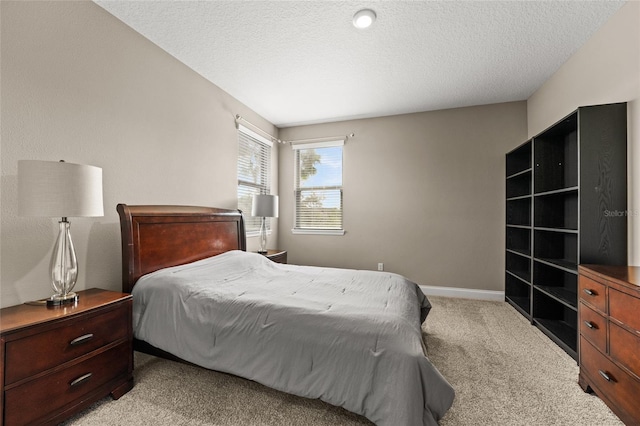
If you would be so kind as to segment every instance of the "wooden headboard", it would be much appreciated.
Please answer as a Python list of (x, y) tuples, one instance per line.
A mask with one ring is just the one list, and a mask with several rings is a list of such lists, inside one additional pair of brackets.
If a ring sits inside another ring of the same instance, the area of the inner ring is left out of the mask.
[(122, 292), (130, 293), (138, 279), (143, 275), (163, 268), (191, 262), (232, 250), (246, 250), (246, 239), (243, 219), (240, 211), (205, 207), (154, 205), (129, 206), (125, 204), (117, 204), (117, 210), (120, 216), (122, 251)]

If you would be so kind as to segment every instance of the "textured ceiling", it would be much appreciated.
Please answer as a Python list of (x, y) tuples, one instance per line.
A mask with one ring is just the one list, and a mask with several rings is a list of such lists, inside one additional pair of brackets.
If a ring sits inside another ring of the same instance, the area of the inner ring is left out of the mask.
[[(172, 55), (276, 125), (282, 127), (293, 125), (451, 108), (527, 99), (550, 76), (622, 5), (624, 1), (378, 1), (94, 1)], [(375, 9), (378, 18), (372, 27), (359, 31), (351, 24), (354, 13), (363, 8)]]

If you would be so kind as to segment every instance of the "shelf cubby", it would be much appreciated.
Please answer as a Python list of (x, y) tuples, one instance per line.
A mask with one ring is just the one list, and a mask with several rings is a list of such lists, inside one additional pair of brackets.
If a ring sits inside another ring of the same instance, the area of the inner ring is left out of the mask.
[(531, 263), (530, 259), (524, 256), (510, 252), (506, 252), (506, 268), (507, 272), (512, 274), (516, 276), (522, 280), (531, 283)]
[(533, 291), (533, 322), (538, 325), (541, 330), (567, 351), (572, 356), (576, 357), (578, 333), (577, 332), (577, 314), (576, 310), (569, 307), (553, 298), (538, 290), (534, 286)]
[(533, 272), (533, 284), (535, 288), (545, 293), (549, 296), (570, 307), (577, 310), (577, 275), (562, 269), (560, 269), (538, 261), (534, 261)]
[(506, 232), (506, 249), (527, 256), (531, 256), (531, 230), (526, 228), (507, 227)]
[(516, 197), (520, 197), (524, 196), (531, 195), (532, 191), (532, 177), (531, 168), (526, 171), (518, 174), (507, 178), (506, 187), (506, 195), (508, 199)]
[(531, 226), (531, 197), (525, 198), (507, 200), (506, 217), (507, 224), (510, 225)]
[(531, 153), (532, 146), (530, 141), (529, 141), (507, 154), (506, 161), (506, 176), (509, 177), (515, 175), (532, 168)]
[(508, 273), (505, 275), (505, 296), (508, 301), (519, 309), (521, 313), (530, 318), (531, 286), (519, 279)]
[(577, 113), (574, 113), (557, 125), (544, 132), (534, 139), (534, 194), (578, 186), (578, 149), (577, 126)]
[(577, 272), (578, 256), (578, 248), (577, 233), (572, 233), (558, 232), (547, 230), (534, 230), (534, 258), (563, 269)]
[(564, 230), (578, 230), (578, 189), (545, 195), (539, 195), (534, 198), (534, 227), (553, 228)]

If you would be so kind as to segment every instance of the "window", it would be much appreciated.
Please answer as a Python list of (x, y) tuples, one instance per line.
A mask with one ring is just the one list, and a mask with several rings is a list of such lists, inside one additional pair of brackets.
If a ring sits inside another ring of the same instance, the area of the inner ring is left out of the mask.
[(337, 235), (343, 235), (343, 192), (342, 183), (343, 149), (344, 140), (327, 142), (298, 144), (291, 145), (295, 152), (295, 214), (294, 233), (307, 233)]
[[(237, 194), (238, 200), (238, 207), (243, 213), (246, 231), (247, 235), (258, 235), (260, 227), (260, 218), (251, 216), (252, 199), (254, 194), (270, 194), (271, 176), (271, 151), (272, 143), (254, 132), (242, 126), (239, 126), (238, 138), (239, 142), (238, 147), (238, 162), (237, 166), (238, 184)], [(267, 221), (267, 229), (270, 230), (270, 221)]]

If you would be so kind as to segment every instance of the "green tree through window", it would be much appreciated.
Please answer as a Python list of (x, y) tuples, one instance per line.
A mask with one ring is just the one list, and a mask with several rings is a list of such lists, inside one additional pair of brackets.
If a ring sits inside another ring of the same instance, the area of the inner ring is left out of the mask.
[(342, 145), (334, 146), (294, 148), (296, 152), (296, 180), (295, 184), (296, 204), (295, 229), (302, 230), (343, 230), (342, 217)]

